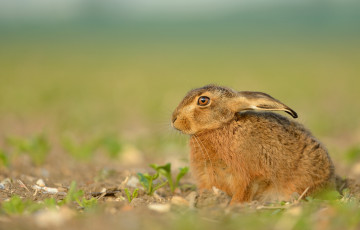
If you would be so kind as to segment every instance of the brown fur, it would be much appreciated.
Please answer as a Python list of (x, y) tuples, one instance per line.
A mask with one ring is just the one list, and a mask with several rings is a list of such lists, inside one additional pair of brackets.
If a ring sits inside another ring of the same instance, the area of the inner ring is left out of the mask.
[[(210, 189), (214, 186), (228, 193), (232, 198), (232, 203), (256, 200), (266, 201), (273, 200), (289, 200), (294, 191), (301, 195), (308, 187), (308, 193), (314, 192), (322, 188), (334, 185), (335, 181), (334, 167), (326, 150), (302, 125), (276, 113), (266, 112), (244, 111), (242, 110), (281, 110), (296, 115), (290, 108), (266, 94), (254, 92), (237, 92), (227, 88), (211, 85), (190, 91), (173, 114), (173, 126), (183, 132), (191, 135), (190, 140), (191, 153), (190, 157), (192, 173), (197, 181), (200, 190)], [(208, 96), (212, 102), (207, 106), (197, 106), (197, 99), (201, 96)]]

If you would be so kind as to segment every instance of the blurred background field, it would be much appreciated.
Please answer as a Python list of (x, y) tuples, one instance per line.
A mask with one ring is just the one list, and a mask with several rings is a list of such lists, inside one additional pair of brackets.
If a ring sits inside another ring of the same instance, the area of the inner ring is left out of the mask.
[[(123, 1), (119, 0), (95, 1), (49, 1), (33, 0), (29, 1), (3, 0), (0, 5), (0, 148), (11, 155), (12, 146), (20, 146), (18, 138), (30, 139), (42, 134), (50, 144), (42, 144), (40, 136), (39, 147), (33, 147), (35, 152), (44, 151), (56, 157), (62, 154), (82, 155), (93, 154), (92, 141), (98, 140), (112, 152), (121, 152), (127, 146), (143, 155), (151, 163), (164, 156), (182, 159), (186, 165), (188, 150), (186, 144), (187, 137), (176, 133), (169, 125), (171, 113), (188, 90), (211, 83), (228, 86), (238, 90), (263, 91), (282, 101), (298, 112), (300, 122), (310, 129), (328, 148), (336, 164), (344, 174), (350, 173), (348, 165), (353, 165), (359, 157), (360, 131), (360, 20), (360, 4), (356, 1), (249, 1), (174, 1), (152, 0)], [(74, 150), (77, 141), (86, 146), (79, 150)], [(44, 164), (48, 160), (40, 158), (38, 164)], [(87, 159), (95, 164), (98, 158)]]

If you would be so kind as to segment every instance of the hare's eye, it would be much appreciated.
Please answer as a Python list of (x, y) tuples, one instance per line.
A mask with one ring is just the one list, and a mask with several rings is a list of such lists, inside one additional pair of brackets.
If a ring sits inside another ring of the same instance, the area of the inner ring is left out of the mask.
[(198, 101), (198, 105), (203, 106), (208, 105), (210, 101), (210, 98), (209, 98), (205, 96), (200, 96), (202, 97), (199, 97)]

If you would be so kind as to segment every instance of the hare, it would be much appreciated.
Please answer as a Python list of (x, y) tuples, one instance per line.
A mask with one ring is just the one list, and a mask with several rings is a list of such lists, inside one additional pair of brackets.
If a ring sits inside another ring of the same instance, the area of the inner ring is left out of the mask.
[(210, 189), (214, 186), (222, 190), (232, 197), (231, 204), (256, 200), (263, 201), (290, 200), (293, 193), (306, 195), (335, 185), (335, 176), (333, 164), (324, 146), (306, 129), (300, 124), (276, 113), (265, 111), (284, 111), (297, 119), (297, 113), (284, 104), (265, 93), (245, 91), (238, 92), (226, 87), (222, 87), (214, 85), (208, 85), (190, 91), (180, 103), (172, 115), (172, 127), (190, 136), (190, 165), (192, 173), (196, 180), (200, 191)]

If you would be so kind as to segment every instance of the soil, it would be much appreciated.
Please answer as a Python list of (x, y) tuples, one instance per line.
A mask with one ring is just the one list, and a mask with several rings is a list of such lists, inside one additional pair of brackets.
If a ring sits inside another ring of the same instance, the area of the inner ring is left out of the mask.
[[(192, 213), (196, 213), (195, 217), (200, 217), (209, 225), (209, 229), (217, 229), (219, 223), (216, 218), (226, 213), (242, 213), (246, 208), (246, 212), (255, 211), (267, 205), (256, 202), (229, 206), (231, 198), (221, 191), (215, 188), (209, 191), (198, 193), (190, 174), (182, 178), (180, 188), (171, 193), (167, 185), (158, 190), (151, 196), (147, 195), (138, 181), (136, 173), (141, 172), (155, 172), (143, 161), (139, 164), (128, 165), (123, 162), (98, 155), (88, 162), (74, 160), (73, 158), (59, 151), (55, 151), (42, 166), (35, 166), (26, 154), (17, 156), (11, 161), (9, 168), (1, 168), (0, 177), (1, 184), (0, 191), (0, 199), (2, 203), (16, 194), (22, 198), (40, 202), (47, 198), (54, 198), (58, 201), (63, 200), (67, 193), (72, 181), (76, 181), (79, 189), (83, 190), (87, 199), (94, 198), (98, 199), (98, 208), (91, 212), (84, 211), (77, 203), (72, 206), (60, 206), (56, 212), (49, 210), (44, 210), (31, 214), (9, 216), (0, 214), (0, 229), (33, 229), (37, 228), (50, 229), (97, 229), (101, 228), (142, 229), (163, 229), (168, 228), (172, 229), (172, 225), (177, 223), (177, 219), (182, 215), (192, 218)], [(343, 188), (349, 187), (353, 191), (360, 191), (360, 186), (354, 180), (347, 180), (343, 182)], [(138, 196), (129, 202), (125, 192), (125, 188), (132, 192), (135, 188), (139, 188)], [(57, 189), (55, 195), (42, 190), (40, 178), (47, 188)]]

